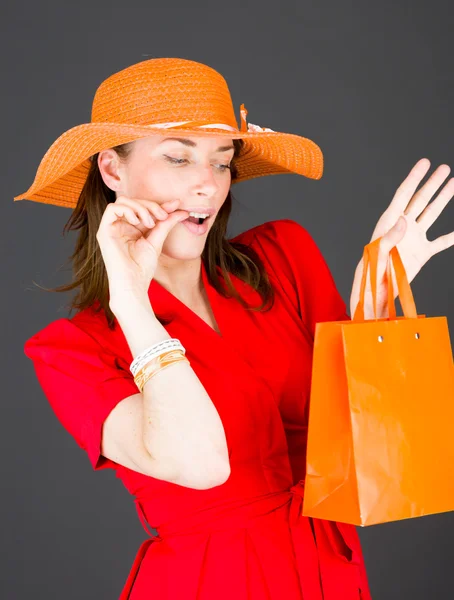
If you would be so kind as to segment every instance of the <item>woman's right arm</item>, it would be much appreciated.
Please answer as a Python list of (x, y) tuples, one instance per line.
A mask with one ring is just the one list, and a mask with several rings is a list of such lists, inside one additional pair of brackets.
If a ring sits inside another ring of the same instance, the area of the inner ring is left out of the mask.
[[(180, 485), (197, 489), (211, 488), (224, 483), (230, 474), (228, 450), (223, 426), (218, 413), (206, 391), (189, 363), (178, 362), (158, 372), (146, 382), (142, 392), (124, 399), (111, 412), (104, 423), (102, 441), (102, 454), (118, 463), (160, 479), (168, 480)], [(171, 337), (155, 316), (148, 298), (134, 299), (112, 309), (122, 329), (134, 358), (151, 345)]]
[[(146, 382), (142, 392), (120, 401), (105, 420), (102, 435), (102, 454), (114, 461), (160, 479), (168, 480), (183, 486), (199, 489), (214, 487), (225, 482), (230, 473), (228, 450), (224, 429), (219, 415), (206, 391), (188, 362), (178, 362), (158, 372)], [(146, 199), (134, 199), (119, 195), (116, 201), (107, 205), (96, 236), (100, 246), (109, 281), (109, 304), (121, 327), (134, 358), (149, 347), (171, 337), (155, 316), (148, 295), (149, 284), (153, 278), (165, 239), (173, 227), (189, 215), (185, 210), (178, 210), (179, 199), (160, 203)]]

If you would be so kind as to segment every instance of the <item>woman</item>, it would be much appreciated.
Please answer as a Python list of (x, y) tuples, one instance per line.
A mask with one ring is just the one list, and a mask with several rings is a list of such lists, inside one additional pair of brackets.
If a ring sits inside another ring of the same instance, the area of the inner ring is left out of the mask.
[[(80, 288), (72, 307), (80, 309), (74, 317), (55, 320), (24, 344), (41, 385), (58, 419), (86, 452), (94, 469), (113, 468), (134, 498), (139, 516), (149, 537), (140, 548), (122, 592), (121, 600), (167, 599), (367, 600), (370, 594), (359, 538), (354, 526), (301, 516), (305, 469), (305, 450), (314, 330), (317, 322), (350, 318), (323, 257), (309, 233), (296, 222), (286, 219), (269, 221), (228, 240), (224, 237), (231, 208), (231, 183), (259, 176), (292, 172), (316, 179), (322, 176), (322, 152), (311, 140), (247, 124), (244, 106), (239, 130), (225, 79), (208, 66), (181, 59), (150, 59), (118, 72), (102, 83), (95, 96), (91, 123), (78, 126), (63, 134), (45, 154), (29, 192), (16, 197), (75, 208), (68, 227), (81, 230), (74, 257), (75, 280), (57, 290)], [(390, 249), (397, 243), (410, 281), (430, 256), (453, 244), (453, 233), (429, 243), (424, 235), (453, 194), (452, 180), (426, 209), (430, 197), (450, 171), (443, 164), (417, 194), (412, 194), (430, 166), (425, 158), (415, 166), (378, 223), (372, 239), (382, 236), (379, 275), (379, 316), (384, 316), (386, 299), (385, 264)], [(358, 300), (362, 262), (356, 269), (350, 304), (352, 314)], [(373, 316), (369, 293), (365, 318)]]

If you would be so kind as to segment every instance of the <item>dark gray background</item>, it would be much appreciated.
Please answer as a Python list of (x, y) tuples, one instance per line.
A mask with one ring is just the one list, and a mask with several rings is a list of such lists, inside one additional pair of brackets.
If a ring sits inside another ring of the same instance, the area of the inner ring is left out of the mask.
[[(377, 220), (391, 200), (396, 189), (418, 159), (428, 157), (432, 164), (429, 174), (442, 162), (453, 166), (452, 113), (454, 98), (452, 59), (453, 6), (451, 2), (358, 1), (204, 2), (55, 2), (15, 2), (1, 8), (2, 137), (2, 353), (2, 433), (0, 437), (3, 475), (1, 599), (117, 599), (144, 534), (129, 494), (111, 471), (93, 472), (86, 456), (57, 422), (38, 385), (31, 364), (23, 353), (23, 342), (38, 329), (67, 313), (63, 307), (69, 296), (40, 292), (31, 281), (53, 287), (69, 280), (70, 268), (60, 269), (74, 247), (75, 235), (63, 240), (61, 233), (70, 209), (24, 201), (13, 203), (13, 197), (29, 188), (42, 155), (62, 132), (90, 119), (91, 104), (96, 87), (110, 74), (145, 58), (171, 56), (202, 61), (219, 70), (228, 81), (239, 120), (239, 105), (245, 102), (251, 123), (309, 137), (319, 144), (325, 155), (325, 175), (319, 182), (290, 174), (247, 181), (233, 188), (237, 200), (231, 223), (232, 234), (273, 218), (293, 218), (313, 234), (331, 268), (345, 301), (349, 301), (353, 272)], [(435, 599), (453, 597), (453, 512), (360, 529), (374, 600)], [(446, 315), (454, 324), (454, 312), (448, 298), (454, 293), (452, 274), (454, 248), (434, 257), (412, 283), (418, 311), (431, 316)], [(454, 229), (454, 206), (448, 206), (430, 232), (430, 239)]]

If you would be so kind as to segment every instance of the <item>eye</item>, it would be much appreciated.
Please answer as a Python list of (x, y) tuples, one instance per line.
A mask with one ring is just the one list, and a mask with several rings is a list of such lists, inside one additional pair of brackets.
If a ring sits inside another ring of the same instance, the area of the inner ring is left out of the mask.
[[(173, 164), (177, 164), (179, 165), (190, 162), (186, 159), (182, 158), (177, 158), (166, 155), (164, 155), (165, 160)], [(231, 169), (231, 164), (218, 164), (214, 166), (222, 172), (227, 171)]]
[(182, 164), (188, 161), (186, 160), (188, 159), (177, 158), (171, 157), (167, 155), (164, 155), (165, 159), (169, 162), (173, 163), (174, 164)]

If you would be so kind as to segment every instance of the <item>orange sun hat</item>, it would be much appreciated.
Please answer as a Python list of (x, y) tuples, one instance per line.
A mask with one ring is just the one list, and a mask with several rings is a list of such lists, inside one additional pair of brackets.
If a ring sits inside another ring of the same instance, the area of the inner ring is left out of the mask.
[(96, 91), (92, 105), (91, 122), (78, 125), (64, 132), (51, 146), (42, 159), (31, 187), (24, 193), (14, 197), (15, 201), (26, 199), (38, 202), (75, 208), (88, 174), (91, 162), (90, 157), (103, 150), (154, 134), (170, 136), (216, 136), (223, 135), (233, 139), (244, 139), (244, 146), (236, 161), (238, 175), (234, 183), (262, 176), (287, 173), (296, 173), (312, 179), (321, 179), (323, 171), (323, 155), (319, 147), (312, 140), (293, 134), (278, 132), (246, 122), (247, 109), (240, 105), (241, 127), (238, 128), (231, 97), (226, 81), (216, 70), (204, 64), (180, 58), (154, 58), (134, 64), (112, 75), (102, 82)]

